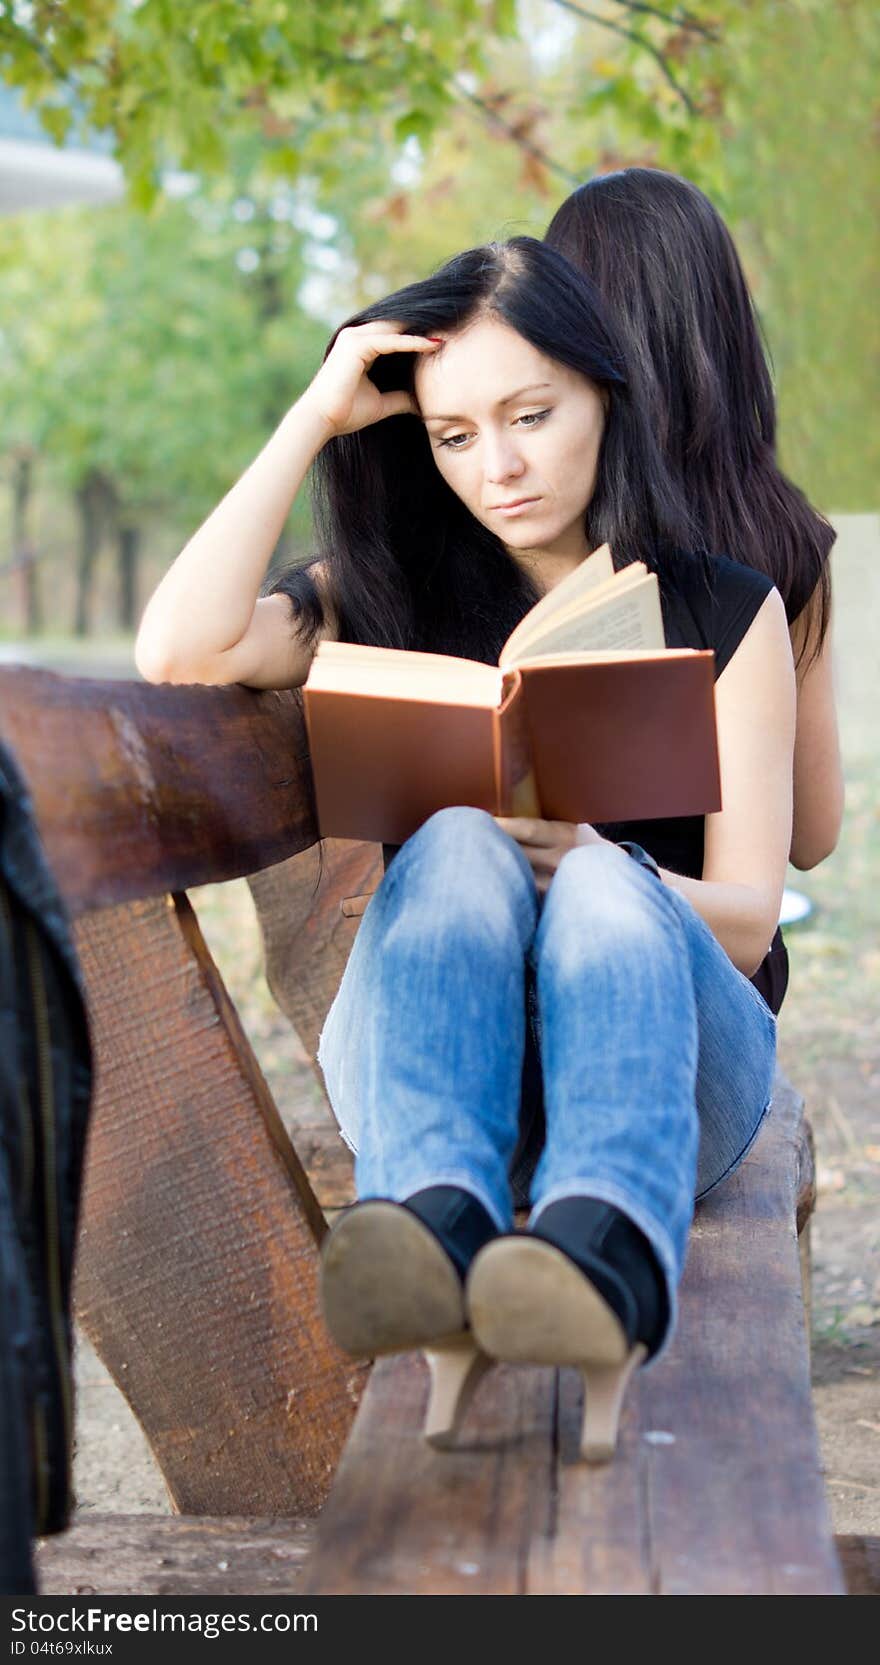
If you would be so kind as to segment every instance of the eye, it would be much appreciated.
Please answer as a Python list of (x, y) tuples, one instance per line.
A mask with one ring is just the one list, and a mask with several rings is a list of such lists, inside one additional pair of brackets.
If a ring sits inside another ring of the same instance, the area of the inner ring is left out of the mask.
[(441, 439), (437, 442), (439, 446), (452, 448), (454, 450), (463, 449), (462, 445), (457, 442), (462, 441), (467, 441), (470, 436), (464, 433), (460, 433)]
[(525, 413), (516, 420), (520, 423), (532, 427), (539, 425), (551, 412), (549, 408), (537, 412)]

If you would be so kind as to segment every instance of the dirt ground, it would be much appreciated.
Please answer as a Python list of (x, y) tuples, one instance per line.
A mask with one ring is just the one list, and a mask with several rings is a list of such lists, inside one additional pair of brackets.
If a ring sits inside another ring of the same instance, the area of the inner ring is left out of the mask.
[[(875, 722), (880, 693), (880, 669), (875, 638), (880, 611), (880, 522), (875, 515), (843, 519), (833, 560), (836, 659), (848, 795), (846, 826), (837, 852), (817, 870), (802, 874), (791, 870), (788, 881), (815, 904), (811, 919), (786, 933), (793, 971), (780, 1023), (780, 1060), (804, 1096), (816, 1135), (820, 1198), (813, 1226), (813, 1372), (816, 1410), (834, 1527), (841, 1534), (880, 1534), (880, 1135), (877, 1112), (880, 1092), (880, 773)], [(76, 1488), (81, 1512), (168, 1512), (165, 1487), (134, 1418), (88, 1345), (79, 1343)], [(205, 888), (194, 897), (206, 936), (244, 1019), (262, 1066), (280, 1104), (301, 1064), (284, 1020), (279, 1018), (260, 974), (258, 937), (244, 881), (235, 885)]]

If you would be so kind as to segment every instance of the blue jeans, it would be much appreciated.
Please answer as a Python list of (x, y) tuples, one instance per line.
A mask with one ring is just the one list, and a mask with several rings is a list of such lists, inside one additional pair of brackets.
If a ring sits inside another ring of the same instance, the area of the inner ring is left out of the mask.
[(461, 807), (435, 813), (401, 848), (365, 911), (347, 967), (320, 1039), (318, 1056), (335, 1116), (356, 1157), (357, 1194), (402, 1200), (423, 1187), (445, 1182), (477, 1196), (503, 1231), (513, 1227), (509, 1167), (518, 1137), (528, 975), (534, 977), (546, 1119), (545, 1142), (531, 1185), (532, 1220), (556, 1198), (582, 1193), (617, 1205), (647, 1234), (666, 1276), (671, 1317), (659, 1358), (673, 1333), (693, 1203), (729, 1175), (748, 1152), (769, 1105), (775, 1064), (776, 1018), (685, 897), (610, 844), (582, 846), (566, 853), (543, 899), (521, 848), (483, 811)]

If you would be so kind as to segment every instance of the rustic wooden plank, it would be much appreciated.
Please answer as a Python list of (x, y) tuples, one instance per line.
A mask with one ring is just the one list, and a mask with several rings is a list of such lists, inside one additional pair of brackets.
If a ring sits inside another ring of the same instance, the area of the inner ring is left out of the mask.
[(86, 983), (96, 1054), (96, 1094), (89, 1148), (76, 1288), (78, 1313), (96, 1349), (143, 1425), (177, 1507), (184, 1513), (308, 1513), (320, 1507), (354, 1412), (365, 1372), (333, 1347), (321, 1320), (317, 1288), (317, 1243), (325, 1228), (322, 1215), (186, 899), (168, 897), (99, 911), (78, 921), (75, 934)]
[(67, 1532), (38, 1541), (34, 1558), (41, 1595), (276, 1595), (297, 1593), (314, 1526), (310, 1518), (190, 1517), (95, 1514), (78, 1516)]
[(0, 734), (12, 746), (29, 785), (48, 858), (72, 914), (245, 875), (313, 844), (317, 836), (301, 698), (297, 691), (256, 691), (241, 687), (151, 686), (140, 682), (80, 679), (22, 666), (0, 667)]
[(264, 943), (267, 983), (276, 1001), (297, 1032), (307, 1054), (314, 1061), (318, 1037), (344, 971), (359, 923), (359, 916), (343, 911), (351, 899), (375, 891), (382, 878), (381, 848), (377, 845), (329, 838), (322, 843), (267, 870), (252, 874), (247, 881), (253, 896)]
[[(790, 1086), (778, 1075), (772, 1112), (758, 1141), (740, 1171), (697, 1212), (682, 1290), (681, 1344), (644, 1377), (640, 1397), (643, 1437), (648, 1446), (647, 1504), (654, 1586), (662, 1594), (844, 1594), (821, 1473), (821, 1461), (813, 1413), (796, 1228), (796, 1205), (803, 1160), (802, 1103)], [(672, 1431), (674, 1445), (650, 1436)]]
[(629, 1392), (622, 1413), (615, 1461), (609, 1465), (587, 1466), (580, 1457), (580, 1434), (583, 1405), (583, 1384), (576, 1371), (558, 1371), (558, 1415), (553, 1450), (548, 1454), (554, 1469), (552, 1528), (548, 1534), (531, 1541), (526, 1568), (525, 1589), (530, 1594), (594, 1594), (645, 1595), (652, 1593), (649, 1538), (644, 1507), (644, 1459), (637, 1390)]
[[(375, 1368), (319, 1527), (303, 1586), (310, 1593), (448, 1590), (459, 1587), (449, 1569), (443, 1534), (455, 1530), (455, 1554), (476, 1568), (477, 1589), (534, 1593), (841, 1593), (843, 1588), (825, 1501), (810, 1393), (796, 1232), (796, 1205), (804, 1170), (801, 1102), (780, 1076), (772, 1115), (741, 1171), (697, 1212), (683, 1285), (680, 1329), (665, 1361), (636, 1377), (628, 1397), (614, 1464), (598, 1469), (577, 1459), (582, 1395), (576, 1372), (561, 1372), (556, 1417), (540, 1385), (547, 1372), (507, 1367), (489, 1374), (468, 1414), (461, 1453), (432, 1453), (419, 1436), (424, 1395), (415, 1391), (415, 1360), (390, 1360)], [(520, 1494), (524, 1453), (531, 1471), (525, 1497)], [(471, 1443), (474, 1416), (479, 1416), (480, 1444)], [(482, 1506), (488, 1491), (495, 1501), (491, 1515)]]
[(848, 1595), (880, 1596), (880, 1536), (839, 1535), (835, 1540), (847, 1586)]
[(610, 1469), (592, 1471), (575, 1460), (583, 1397), (573, 1373), (564, 1372), (559, 1424), (558, 1497), (555, 1534), (530, 1558), (529, 1591), (536, 1593), (833, 1593), (841, 1588), (823, 1490), (811, 1401), (796, 1232), (796, 1204), (808, 1188), (810, 1159), (800, 1100), (778, 1075), (773, 1113), (740, 1173), (696, 1212), (682, 1288), (679, 1331), (666, 1360), (636, 1378), (630, 1391), (617, 1454)]
[(294, 1146), (324, 1215), (348, 1205), (355, 1200), (354, 1169), (354, 1156), (343, 1140), (328, 1104), (324, 1107), (300, 1107), (286, 1117), (286, 1123)]
[(323, 1112), (304, 1108), (291, 1132), (299, 1155), (324, 1208), (338, 1208), (354, 1200), (353, 1156), (341, 1137), (326, 1095), (323, 1078), (315, 1059), (320, 1032), (342, 976), (361, 916), (346, 910), (351, 897), (363, 898), (377, 888), (383, 873), (380, 847), (352, 841), (330, 839), (248, 878), (262, 936), (267, 982), (271, 993), (297, 1033), (310, 1061), (323, 1099)]
[(315, 1059), (320, 1032), (342, 976), (359, 923), (359, 915), (344, 911), (349, 898), (373, 892), (383, 876), (379, 846), (340, 840), (328, 840), (248, 878), (262, 936), (267, 980), (271, 993), (297, 1033), (310, 1061), (324, 1102), (323, 1114), (304, 1110), (291, 1134), (323, 1208), (338, 1208), (354, 1200), (353, 1156), (341, 1137), (325, 1093), (323, 1077)]
[(696, 1212), (682, 1288), (679, 1333), (666, 1359), (634, 1380), (617, 1458), (603, 1476), (563, 1459), (566, 1448), (576, 1453), (582, 1395), (571, 1384), (561, 1400), (557, 1524), (552, 1546), (531, 1562), (529, 1589), (538, 1593), (582, 1591), (629, 1593), (639, 1587), (656, 1594), (837, 1593), (841, 1588), (822, 1482), (812, 1409), (796, 1230), (796, 1205), (803, 1192), (810, 1159), (799, 1099), (779, 1075), (770, 1120), (740, 1171)]
[(317, 1523), (315, 1541), (300, 1587), (300, 1594), (521, 1594), (529, 1542), (550, 1527), (552, 1503), (550, 1454), (555, 1404), (555, 1372), (498, 1366), (480, 1383), (454, 1450), (434, 1451), (420, 1435), (427, 1399), (427, 1369), (420, 1355), (407, 1353), (375, 1364), (329, 1499)]

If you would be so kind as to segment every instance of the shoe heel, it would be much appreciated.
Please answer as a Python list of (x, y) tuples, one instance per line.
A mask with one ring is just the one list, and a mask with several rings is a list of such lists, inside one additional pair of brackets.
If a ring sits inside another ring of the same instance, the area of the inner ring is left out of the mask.
[(431, 1373), (431, 1389), (424, 1427), (424, 1437), (434, 1448), (445, 1449), (453, 1444), (467, 1409), (481, 1380), (493, 1362), (475, 1343), (471, 1335), (467, 1333), (450, 1339), (441, 1346), (423, 1349)]
[(616, 1448), (619, 1421), (624, 1395), (631, 1376), (647, 1355), (647, 1347), (639, 1342), (632, 1349), (622, 1364), (604, 1365), (590, 1363), (581, 1366), (585, 1394), (580, 1449), (582, 1458), (588, 1463), (598, 1464), (610, 1461)]

